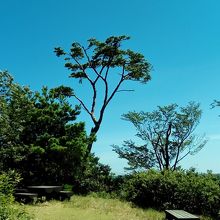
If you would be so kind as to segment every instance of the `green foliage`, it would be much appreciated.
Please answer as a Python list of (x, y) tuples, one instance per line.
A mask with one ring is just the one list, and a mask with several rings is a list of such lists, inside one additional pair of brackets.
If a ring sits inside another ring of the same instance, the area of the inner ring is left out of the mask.
[(84, 161), (84, 166), (82, 167), (82, 171), (76, 178), (73, 184), (73, 190), (75, 193), (82, 194), (87, 194), (93, 192), (109, 193), (115, 190), (114, 183), (115, 177), (111, 172), (111, 171), (110, 167), (99, 162), (99, 158), (96, 157), (92, 154), (91, 153), (85, 162)]
[[(35, 109), (30, 112), (29, 119), (22, 134), (22, 142), (27, 146), (33, 146), (26, 156), (27, 162), (23, 160), (19, 167), (22, 165), (27, 172), (28, 170), (26, 180), (30, 174), (31, 179), (35, 178), (42, 183), (55, 183), (70, 182), (74, 174), (79, 171), (78, 168), (83, 160), (85, 153), (88, 140), (85, 131), (84, 123), (77, 123), (73, 124), (70, 122), (74, 121), (79, 113), (78, 108), (72, 109), (68, 102), (61, 96), (56, 99), (52, 90), (48, 91), (44, 88), (42, 95), (38, 95), (35, 101)], [(30, 163), (32, 160), (32, 168), (29, 170)]]
[(187, 106), (178, 108), (178, 105), (174, 104), (162, 107), (158, 106), (158, 110), (151, 112), (130, 112), (123, 115), (123, 119), (131, 122), (135, 127), (137, 131), (137, 136), (145, 142), (145, 144), (140, 146), (136, 145), (133, 141), (125, 141), (123, 147), (113, 146), (115, 152), (118, 153), (120, 158), (124, 158), (128, 160), (129, 168), (134, 170), (139, 169), (148, 169), (154, 167), (161, 169), (159, 170), (168, 169), (175, 170), (182, 159), (189, 155), (192, 155), (196, 153), (206, 144), (207, 140), (194, 135), (194, 131), (198, 124), (201, 116), (201, 110), (198, 103), (190, 102)]
[(15, 186), (17, 185), (20, 180), (20, 176), (15, 172), (13, 171), (11, 171), (7, 173), (1, 173), (0, 176), (0, 219), (3, 220), (27, 220), (31, 219), (30, 217), (25, 211), (23, 207), (17, 208), (14, 204), (13, 191)]
[[(145, 60), (143, 55), (139, 53), (136, 53), (130, 50), (121, 50), (120, 48), (122, 42), (130, 38), (126, 36), (121, 36), (117, 37), (113, 36), (108, 38), (103, 42), (101, 42), (95, 39), (88, 39), (89, 46), (86, 48), (76, 42), (73, 43), (69, 53), (65, 52), (59, 47), (55, 48), (55, 52), (57, 56), (65, 56), (66, 63), (65, 66), (72, 71), (71, 77), (78, 78), (88, 78), (87, 69), (95, 69), (99, 67), (108, 68), (123, 67), (127, 74), (124, 75), (124, 80), (138, 80), (144, 83), (150, 80), (149, 69), (150, 71), (150, 64)], [(92, 50), (91, 58), (89, 58), (90, 50)], [(106, 71), (102, 70), (101, 74), (105, 72)], [(69, 60), (74, 61), (72, 64)], [(80, 60), (83, 63), (79, 63)]]
[(33, 108), (33, 104), (31, 98), (32, 94), (30, 90), (26, 87), (22, 87), (17, 84), (13, 82), (12, 76), (7, 72), (0, 72), (0, 132), (0, 147), (1, 145), (0, 154), (1, 156), (0, 169), (7, 170), (6, 166), (6, 161), (20, 160), (22, 158), (22, 154), (23, 148), (20, 143), (20, 136), (22, 132), (24, 127), (24, 123), (28, 117), (28, 111)]
[(154, 153), (147, 148), (147, 145), (136, 145), (134, 141), (128, 140), (129, 141), (124, 141), (123, 147), (120, 147), (116, 145), (113, 145), (113, 150), (118, 154), (120, 158), (126, 159), (128, 162), (129, 167), (125, 167), (126, 170), (143, 170), (151, 168), (155, 165), (155, 157)]
[(205, 174), (199, 174), (193, 170), (185, 171), (169, 171), (159, 172), (152, 170), (150, 170), (144, 173), (137, 173), (132, 175), (129, 180), (125, 183), (124, 187), (126, 196), (127, 199), (142, 207), (154, 207), (161, 210), (168, 209), (183, 209), (190, 212), (200, 214), (216, 216), (218, 214), (220, 205), (220, 183), (213, 174), (209, 173)]
[(12, 170), (11, 171), (7, 171), (9, 172), (7, 173), (4, 172), (0, 174), (0, 194), (1, 196), (5, 196), (10, 199), (9, 200), (13, 201), (13, 196), (12, 198), (13, 191), (15, 187), (20, 181), (21, 179), (19, 174)]
[(67, 90), (65, 94), (60, 90), (54, 89), (48, 90), (46, 86), (42, 89), (41, 93), (37, 92), (31, 92), (28, 88), (15, 84), (10, 74), (4, 72), (0, 75), (2, 91), (0, 109), (0, 141), (1, 147), (0, 151), (1, 161), (0, 167), (2, 170), (17, 169), (22, 175), (24, 184), (58, 184), (71, 182), (74, 175), (80, 171), (86, 152), (86, 148), (90, 140), (87, 137), (84, 122), (73, 123), (80, 112), (79, 106), (72, 108), (67, 99), (68, 97)]

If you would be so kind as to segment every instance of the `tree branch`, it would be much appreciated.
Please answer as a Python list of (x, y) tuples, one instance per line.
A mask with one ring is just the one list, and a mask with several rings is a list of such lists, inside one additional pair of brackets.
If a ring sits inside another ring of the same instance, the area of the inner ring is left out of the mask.
[(175, 170), (176, 168), (176, 166), (179, 162), (181, 160), (190, 153), (190, 149), (189, 151), (186, 155), (179, 159), (180, 154), (181, 152), (180, 151), (181, 147), (186, 139), (188, 138), (190, 134), (184, 137), (180, 140), (180, 144), (179, 142), (177, 148), (178, 149), (176, 154), (176, 158), (173, 166), (172, 166)]
[(117, 85), (110, 96), (106, 102), (106, 105), (110, 102), (113, 97), (118, 90), (121, 84), (124, 80), (125, 66), (123, 66), (121, 78)]
[(86, 56), (87, 59), (89, 64), (91, 64), (91, 61), (87, 53), (87, 49), (86, 49), (82, 46), (83, 51)]
[[(109, 89), (108, 87), (108, 83), (106, 79), (104, 78), (103, 77), (103, 81), (105, 85), (105, 92), (103, 104), (101, 108), (98, 121), (99, 121), (100, 124), (102, 121), (105, 109), (106, 108), (108, 104), (114, 96), (121, 84), (124, 80), (123, 77), (123, 73), (122, 76), (120, 80), (113, 91), (109, 97), (108, 96)], [(124, 73), (124, 66), (122, 72)]]
[(94, 116), (92, 112), (90, 112), (88, 108), (87, 108), (85, 104), (80, 98), (75, 95), (73, 95), (80, 103), (83, 107), (85, 111), (89, 114), (91, 118), (95, 125), (97, 122), (97, 121)]
[(134, 92), (136, 90), (130, 89), (131, 90), (127, 89), (124, 89), (116, 91), (119, 92)]
[(163, 165), (162, 158), (160, 156), (160, 152), (158, 155), (158, 150), (157, 150), (160, 139), (160, 136), (158, 136), (156, 143), (153, 143), (152, 140), (150, 142), (152, 143), (153, 149), (155, 153), (159, 166), (159, 167), (162, 172)]
[[(79, 65), (80, 69), (82, 70), (85, 75), (86, 79), (87, 78), (91, 85), (93, 90), (93, 96), (92, 100), (91, 113), (88, 109), (83, 102), (79, 98), (75, 96), (77, 99), (82, 105), (86, 111), (91, 117), (94, 123), (96, 123), (97, 122), (94, 116), (94, 111), (96, 104), (97, 93), (96, 88), (96, 83), (98, 80), (100, 76), (99, 74), (94, 81), (90, 78), (83, 67), (79, 62), (77, 59), (73, 58), (75, 62)], [(83, 46), (82, 48), (89, 64), (91, 64), (91, 62), (86, 50)]]
[(175, 167), (174, 167), (174, 165), (172, 166), (173, 168), (176, 168), (176, 166), (176, 165), (177, 164), (183, 159), (192, 152), (189, 150), (186, 154), (179, 159), (178, 158), (177, 163), (176, 162)]

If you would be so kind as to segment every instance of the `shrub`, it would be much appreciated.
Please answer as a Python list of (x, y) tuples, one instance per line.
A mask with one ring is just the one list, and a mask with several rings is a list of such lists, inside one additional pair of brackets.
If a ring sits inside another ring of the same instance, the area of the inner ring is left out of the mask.
[(20, 181), (20, 177), (19, 176), (16, 172), (12, 171), (9, 172), (0, 174), (0, 219), (3, 220), (26, 220), (31, 219), (24, 210), (23, 208), (19, 207), (19, 208), (14, 205), (14, 201), (13, 192), (15, 185)]
[(82, 167), (82, 172), (78, 175), (74, 181), (73, 186), (73, 190), (75, 193), (82, 194), (88, 194), (92, 192), (108, 192), (112, 191), (113, 180), (114, 176), (111, 172), (111, 171), (110, 167), (99, 162), (99, 158), (95, 157), (94, 155), (90, 155), (90, 156), (86, 162), (84, 163), (84, 167)]
[(185, 171), (170, 171), (158, 172), (150, 169), (147, 173), (138, 173), (131, 175), (130, 179), (126, 182), (124, 186), (126, 199), (127, 199), (142, 207), (152, 207), (163, 210), (166, 209), (183, 209), (195, 213), (199, 214), (212, 215), (217, 215), (220, 205), (220, 189), (219, 182), (212, 173), (203, 174), (199, 174), (193, 170)]

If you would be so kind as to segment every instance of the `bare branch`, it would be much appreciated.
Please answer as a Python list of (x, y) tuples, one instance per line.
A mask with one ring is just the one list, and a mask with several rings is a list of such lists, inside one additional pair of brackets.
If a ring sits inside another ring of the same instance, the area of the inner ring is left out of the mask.
[(162, 159), (160, 155), (160, 153), (158, 153), (157, 148), (159, 142), (159, 138), (158, 137), (157, 143), (153, 144), (152, 142), (154, 153), (155, 151), (155, 155), (157, 159), (159, 166), (160, 170), (162, 170), (163, 164)]
[[(110, 96), (108, 98), (109, 87), (108, 89), (108, 84), (107, 79), (106, 81), (104, 77), (103, 80), (103, 81), (105, 85), (105, 92), (104, 99), (100, 112), (98, 121), (101, 123), (102, 121), (105, 109), (106, 108), (108, 104), (114, 96), (121, 84), (124, 80), (123, 77), (123, 73), (122, 76), (115, 88), (112, 92)], [(122, 71), (124, 72), (124, 66)]]
[(89, 114), (92, 119), (93, 122), (96, 123), (97, 123), (97, 121), (94, 116), (92, 112), (90, 112), (88, 108), (87, 108), (85, 104), (80, 98), (75, 95), (73, 95), (80, 103), (83, 107), (85, 111)]
[(110, 56), (107, 64), (106, 67), (107, 65), (107, 67), (104, 79), (107, 80), (108, 75), (110, 67), (110, 65), (113, 60), (113, 55), (111, 58)]
[(90, 59), (87, 52), (87, 48), (86, 50), (82, 45), (82, 48), (84, 52), (84, 54), (85, 54), (89, 64), (91, 63)]
[[(93, 90), (93, 96), (92, 100), (91, 113), (88, 109), (83, 102), (79, 98), (75, 96), (80, 103), (81, 103), (83, 107), (86, 111), (91, 117), (94, 123), (96, 122), (95, 118), (94, 117), (94, 111), (96, 104), (97, 93), (96, 88), (96, 83), (98, 80), (100, 76), (99, 74), (94, 81), (90, 78), (83, 67), (79, 62), (77, 59), (73, 58), (75, 62), (79, 65), (80, 68), (83, 72), (84, 73), (86, 78), (87, 78), (91, 85)], [(83, 50), (85, 55), (87, 58), (89, 64), (91, 63), (90, 59), (85, 48), (83, 46), (82, 48)]]
[(119, 92), (134, 92), (136, 90), (132, 89), (128, 90), (130, 89), (123, 89), (121, 90), (116, 91)]
[(117, 85), (110, 96), (106, 102), (106, 105), (110, 102), (113, 97), (118, 90), (120, 86), (124, 80), (125, 66), (123, 66), (121, 78), (118, 83)]
[(99, 80), (100, 77), (104, 82), (104, 78), (101, 74), (104, 68), (105, 68), (104, 65), (100, 71), (100, 73), (97, 71), (95, 67), (91, 67), (97, 76)]
[[(178, 158), (177, 163), (176, 162), (175, 167), (176, 165), (177, 164), (188, 155), (192, 152), (189, 150), (188, 152), (179, 159)], [(174, 169), (174, 166), (173, 167)]]

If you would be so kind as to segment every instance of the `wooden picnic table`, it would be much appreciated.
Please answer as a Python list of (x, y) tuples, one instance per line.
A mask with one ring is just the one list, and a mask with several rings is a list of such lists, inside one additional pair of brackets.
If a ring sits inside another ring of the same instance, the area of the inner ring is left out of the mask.
[(35, 186), (27, 186), (28, 189), (32, 191), (36, 191), (45, 193), (49, 193), (58, 192), (62, 190), (63, 188), (63, 186), (58, 186), (42, 185), (37, 185)]
[(54, 186), (48, 185), (35, 185), (31, 186), (27, 186), (26, 188), (19, 189), (21, 188), (15, 189), (14, 197), (15, 195), (16, 200), (25, 202), (32, 201), (33, 203), (39, 198), (43, 201), (53, 199), (59, 200), (64, 201), (62, 200), (68, 199), (69, 200), (73, 194), (73, 192), (71, 191), (64, 191), (62, 186), (58, 186), (52, 185)]
[(36, 193), (41, 197), (46, 197), (47, 199), (56, 198), (60, 191), (62, 191), (63, 187), (62, 186), (58, 186), (42, 185), (36, 185), (34, 186), (27, 186), (28, 190), (32, 192)]
[(199, 217), (192, 214), (183, 210), (165, 210), (166, 215), (166, 219), (169, 220), (199, 220)]

